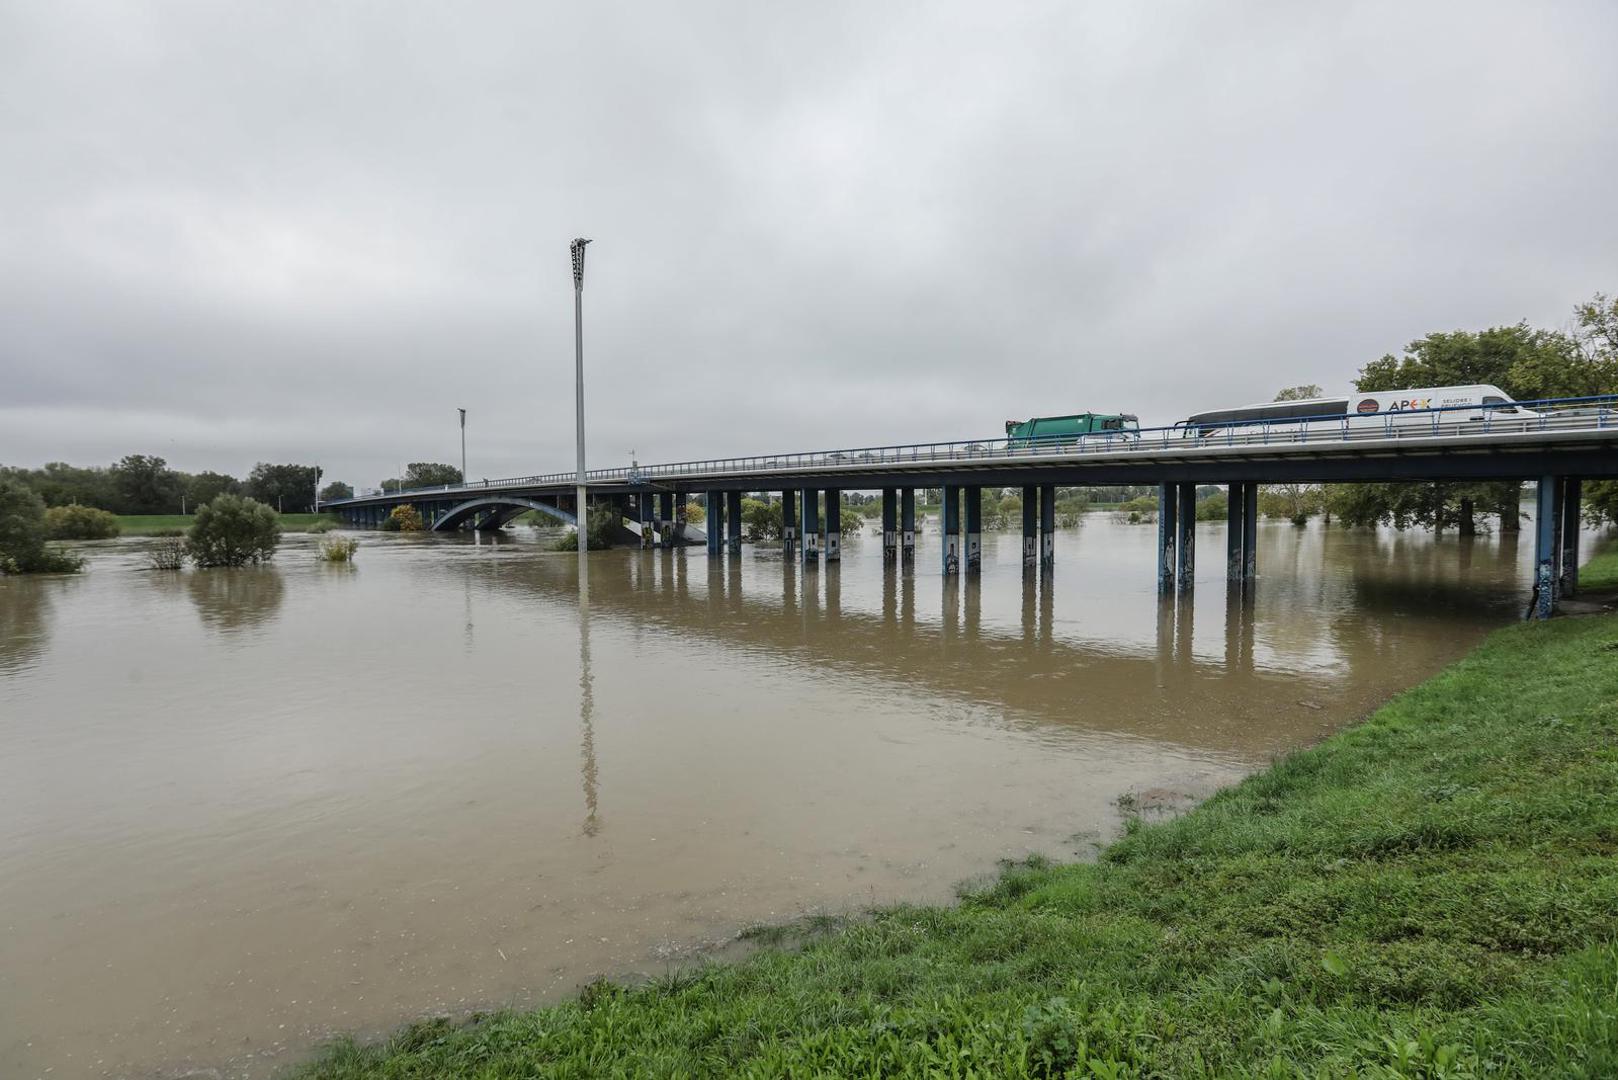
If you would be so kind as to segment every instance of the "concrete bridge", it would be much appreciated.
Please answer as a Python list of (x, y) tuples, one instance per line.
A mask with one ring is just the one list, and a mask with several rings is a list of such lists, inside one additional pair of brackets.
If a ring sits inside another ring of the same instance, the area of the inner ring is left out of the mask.
[[(1559, 598), (1576, 592), (1582, 480), (1618, 477), (1618, 396), (1441, 409), (1230, 424), (1207, 430), (1184, 426), (1040, 439), (989, 439), (752, 456), (592, 470), (585, 475), (589, 502), (613, 508), (647, 546), (706, 542), (711, 557), (741, 551), (743, 493), (779, 494), (783, 510), (785, 554), (811, 565), (839, 559), (841, 490), (880, 490), (885, 559), (912, 561), (915, 548), (915, 489), (941, 488), (942, 573), (978, 573), (981, 559), (981, 492), (984, 487), (1022, 489), (1024, 565), (1048, 567), (1053, 564), (1057, 486), (1152, 485), (1159, 489), (1157, 579), (1163, 593), (1188, 591), (1194, 578), (1196, 488), (1204, 484), (1229, 485), (1226, 572), (1230, 583), (1249, 586), (1256, 575), (1257, 494), (1259, 484), (1492, 480), (1537, 482), (1535, 617), (1549, 617)], [(370, 494), (328, 505), (353, 525), (377, 525), (399, 504), (413, 504), (434, 530), (497, 527), (531, 509), (576, 524), (576, 472), (563, 472), (430, 488)], [(700, 493), (707, 503), (705, 532), (682, 520), (687, 499)]]

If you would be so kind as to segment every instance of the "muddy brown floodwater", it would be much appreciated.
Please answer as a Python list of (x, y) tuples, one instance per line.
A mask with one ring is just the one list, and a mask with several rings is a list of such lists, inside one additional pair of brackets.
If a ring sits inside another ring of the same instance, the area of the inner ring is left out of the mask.
[(1326, 734), (1436, 670), (1522, 610), (1530, 553), (1512, 537), (1461, 540), (1264, 525), (1256, 595), (1245, 604), (1223, 587), (1223, 527), (1201, 526), (1204, 563), (1192, 604), (1161, 605), (1153, 592), (1155, 530), (1095, 514), (1061, 537), (1049, 588), (1023, 582), (1018, 535), (989, 536), (982, 579), (943, 581), (932, 536), (904, 573), (885, 572), (876, 538), (849, 541), (842, 565), (804, 572), (768, 545), (712, 566), (702, 551), (594, 554), (582, 611), (576, 562), (523, 534), (501, 541), (365, 534), (353, 567), (318, 563), (312, 537), (289, 537), (271, 569), (145, 572), (140, 540), (89, 545), (90, 569), (79, 577), (0, 582), (0, 1076), (267, 1076), (338, 1030), (374, 1034), (426, 1014), (553, 1000), (595, 976), (663, 972), (757, 924), (902, 900), (948, 900), (956, 883), (1025, 853), (1084, 858), (1120, 828), (1119, 796), (1175, 807)]

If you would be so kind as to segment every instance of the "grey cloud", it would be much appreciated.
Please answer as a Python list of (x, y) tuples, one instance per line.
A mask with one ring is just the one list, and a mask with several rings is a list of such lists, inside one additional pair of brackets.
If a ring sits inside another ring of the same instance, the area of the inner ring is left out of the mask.
[(1618, 289), (1618, 222), (1609, 211), (1618, 81), (1605, 45), (1618, 36), (1618, 10), (1606, 3), (1194, 4), (1171, 5), (636, 5), (11, 4), (0, 11), (0, 462), (103, 461), (125, 451), (156, 451), (182, 467), (245, 470), (256, 460), (319, 460), (332, 475), (370, 484), (406, 460), (456, 458), (455, 406), (471, 409), (471, 473), (494, 476), (568, 467), (572, 451), (572, 336), (567, 240), (592, 235), (586, 302), (591, 454), (595, 463), (991, 435), (1007, 417), (1098, 405), (1168, 422), (1200, 406), (1254, 399), (1295, 381), (1341, 385), (1365, 362), (1430, 329), (1529, 320), (1554, 326), (1589, 292)]

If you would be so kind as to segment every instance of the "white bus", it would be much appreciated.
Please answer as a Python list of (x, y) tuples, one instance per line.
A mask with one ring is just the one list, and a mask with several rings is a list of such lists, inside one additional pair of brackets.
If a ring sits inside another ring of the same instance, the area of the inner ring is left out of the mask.
[(1357, 392), (1344, 396), (1294, 401), (1272, 402), (1198, 413), (1178, 423), (1185, 438), (1228, 434), (1293, 432), (1305, 429), (1323, 429), (1332, 421), (1352, 430), (1379, 428), (1401, 432), (1419, 428), (1430, 430), (1482, 423), (1487, 418), (1495, 420), (1532, 418), (1539, 414), (1516, 406), (1509, 394), (1490, 384), (1467, 385), (1388, 391)]

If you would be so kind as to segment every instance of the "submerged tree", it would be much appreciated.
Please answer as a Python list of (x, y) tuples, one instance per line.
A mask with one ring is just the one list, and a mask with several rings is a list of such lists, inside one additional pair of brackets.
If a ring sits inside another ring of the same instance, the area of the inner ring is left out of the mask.
[(267, 561), (272, 558), (280, 539), (280, 527), (277, 513), (269, 506), (250, 498), (228, 494), (219, 496), (199, 509), (187, 536), (187, 553), (197, 565), (203, 567), (235, 567)]
[(82, 559), (47, 545), (46, 508), (43, 499), (25, 483), (13, 477), (0, 478), (0, 573), (49, 573), (74, 572), (82, 567)]

